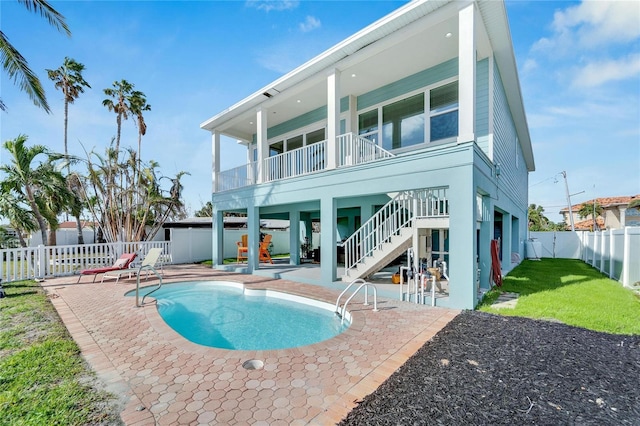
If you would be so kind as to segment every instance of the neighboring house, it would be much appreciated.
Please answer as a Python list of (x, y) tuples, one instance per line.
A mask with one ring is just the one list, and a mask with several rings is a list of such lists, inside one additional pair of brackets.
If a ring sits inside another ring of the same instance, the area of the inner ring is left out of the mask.
[[(579, 212), (583, 205), (593, 205), (594, 202), (602, 208), (603, 212), (596, 218), (597, 230), (612, 229), (620, 229), (626, 226), (640, 226), (640, 213), (637, 208), (628, 208), (629, 203), (640, 198), (640, 194), (632, 196), (608, 197), (597, 198), (589, 200), (582, 203), (572, 205), (571, 209), (573, 217), (575, 230), (594, 230), (594, 225), (593, 216), (589, 215), (585, 218), (579, 217)], [(563, 216), (566, 227), (569, 231), (571, 221), (568, 208), (563, 208), (559, 213)]]
[[(490, 240), (501, 239), (502, 271), (509, 271), (524, 254), (524, 241), (527, 237), (528, 173), (534, 170), (534, 160), (504, 2), (500, 1), (415, 1), (400, 8), (203, 123), (200, 127), (212, 133), (213, 159), (213, 262), (222, 268), (224, 245), (223, 216), (225, 212), (246, 213), (249, 238), (248, 273), (261, 273), (257, 250), (261, 219), (274, 218), (290, 220), (290, 264), (300, 264), (301, 235), (311, 236), (313, 222), (320, 222), (320, 284), (372, 275), (412, 246), (418, 258), (447, 260), (449, 275), (449, 297), (437, 300), (439, 305), (471, 309), (478, 303), (479, 287), (488, 288), (491, 263)], [(247, 146), (247, 164), (230, 170), (220, 171), (221, 135)], [(344, 249), (345, 264), (338, 264), (338, 251)]]

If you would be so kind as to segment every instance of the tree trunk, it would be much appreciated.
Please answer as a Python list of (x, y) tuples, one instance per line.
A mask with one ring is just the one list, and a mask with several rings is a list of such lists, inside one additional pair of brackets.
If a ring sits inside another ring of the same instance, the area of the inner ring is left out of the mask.
[(50, 246), (56, 246), (57, 244), (57, 235), (56, 230), (54, 230), (49, 227), (48, 238), (47, 245)]
[(82, 229), (82, 225), (81, 220), (79, 216), (76, 216), (77, 236), (77, 240), (79, 245), (84, 244), (84, 241)]

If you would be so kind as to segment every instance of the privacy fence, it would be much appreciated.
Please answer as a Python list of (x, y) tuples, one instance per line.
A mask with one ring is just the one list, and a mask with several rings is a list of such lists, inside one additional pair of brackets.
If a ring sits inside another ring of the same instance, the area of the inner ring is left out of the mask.
[(568, 232), (530, 232), (530, 238), (541, 243), (542, 247), (541, 252), (534, 255), (527, 253), (527, 257), (547, 257), (580, 259), (596, 268), (613, 279), (628, 287), (640, 282), (640, 227), (627, 227), (623, 229), (609, 230), (593, 232), (582, 231)]
[(148, 242), (123, 242), (96, 244), (53, 246), (40, 245), (36, 247), (5, 249), (0, 250), (0, 278), (4, 282), (32, 279), (40, 280), (51, 277), (73, 275), (83, 269), (107, 266), (111, 265), (124, 253), (138, 253), (137, 263), (143, 259), (151, 248), (158, 247), (164, 249), (160, 260), (165, 264), (172, 263), (171, 248), (171, 243), (166, 241), (152, 241)]

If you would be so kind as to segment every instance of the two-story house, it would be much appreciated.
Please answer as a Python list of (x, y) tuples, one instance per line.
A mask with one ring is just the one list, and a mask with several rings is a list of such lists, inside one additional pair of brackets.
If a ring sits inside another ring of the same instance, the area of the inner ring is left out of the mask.
[[(254, 274), (261, 268), (258, 256), (260, 218), (277, 218), (290, 220), (290, 263), (300, 264), (301, 235), (311, 235), (312, 221), (320, 221), (320, 284), (369, 276), (411, 247), (417, 260), (444, 259), (448, 264), (449, 296), (437, 302), (445, 307), (472, 308), (477, 304), (479, 288), (488, 288), (491, 264), (490, 241), (499, 238), (503, 272), (513, 268), (512, 259), (523, 258), (527, 228), (528, 174), (534, 170), (534, 161), (505, 7), (503, 1), (412, 1), (201, 124), (212, 134), (213, 168), (213, 262), (223, 267), (223, 214), (228, 211), (246, 213), (249, 251), (247, 271)], [(222, 134), (247, 147), (247, 165), (230, 170), (220, 170)], [(338, 247), (344, 250), (344, 265), (338, 263)]]

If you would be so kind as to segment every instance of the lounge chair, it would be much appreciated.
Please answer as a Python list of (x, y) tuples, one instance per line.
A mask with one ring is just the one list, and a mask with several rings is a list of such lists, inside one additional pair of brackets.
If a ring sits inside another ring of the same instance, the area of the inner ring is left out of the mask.
[[(116, 284), (122, 275), (129, 275), (129, 279), (130, 277), (137, 276), (140, 271), (142, 267), (149, 266), (155, 267), (159, 260), (161, 254), (163, 250), (162, 248), (151, 248), (143, 260), (140, 266), (136, 268), (132, 268), (109, 271), (103, 274), (101, 283), (107, 277), (111, 278), (116, 277)], [(148, 277), (149, 270), (146, 270)]]
[(239, 263), (243, 261), (248, 259), (248, 235), (244, 233), (241, 237), (241, 241), (237, 242), (238, 249), (237, 252), (237, 263)]
[(118, 270), (127, 269), (132, 261), (136, 258), (137, 254), (135, 253), (123, 253), (120, 257), (112, 266), (103, 267), (87, 269), (81, 270), (77, 283), (79, 283), (82, 277), (86, 275), (93, 275), (94, 277), (92, 282), (95, 282), (98, 274), (103, 274), (107, 272)]
[(259, 247), (259, 261), (262, 262), (270, 262), (272, 265), (273, 263), (272, 259), (268, 250), (271, 243), (272, 235), (268, 234), (264, 236), (264, 238)]

